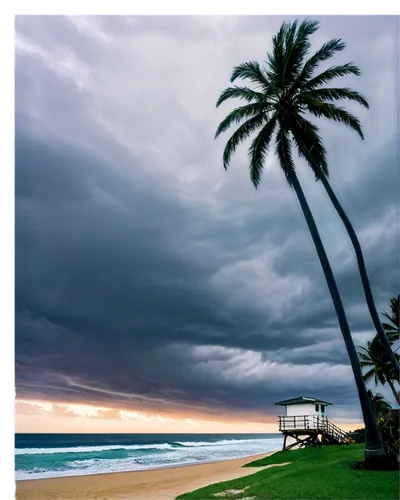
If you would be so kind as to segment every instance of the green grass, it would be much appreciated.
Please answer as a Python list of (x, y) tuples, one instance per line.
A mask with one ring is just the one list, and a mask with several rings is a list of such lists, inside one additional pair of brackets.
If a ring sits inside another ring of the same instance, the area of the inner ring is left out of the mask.
[[(282, 500), (331, 500), (390, 500), (399, 498), (399, 471), (372, 471), (360, 469), (351, 469), (350, 463), (364, 460), (364, 445), (353, 444), (348, 446), (327, 446), (320, 448), (309, 448), (290, 451), (278, 452), (270, 456), (247, 465), (247, 467), (260, 467), (271, 464), (291, 462), (291, 464), (259, 471), (249, 476), (226, 482), (214, 484), (190, 493), (186, 493), (176, 498), (180, 500), (238, 500), (242, 498), (252, 497), (256, 500), (267, 500), (271, 499)], [(243, 493), (220, 496), (213, 495), (230, 489), (239, 490), (246, 489)]]

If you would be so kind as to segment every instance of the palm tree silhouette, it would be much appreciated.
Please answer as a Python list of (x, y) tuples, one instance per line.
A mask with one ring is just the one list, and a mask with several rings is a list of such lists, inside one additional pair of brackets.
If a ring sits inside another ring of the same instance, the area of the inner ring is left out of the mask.
[[(372, 341), (367, 341), (367, 347), (360, 347), (359, 355), (361, 360), (360, 364), (362, 368), (368, 368), (368, 371), (364, 375), (364, 380), (367, 382), (373, 379), (376, 385), (388, 383), (397, 402), (399, 403), (399, 395), (394, 386), (393, 381), (395, 378), (393, 367), (389, 364), (387, 355), (378, 336), (375, 336)], [(398, 354), (395, 354), (396, 358), (400, 358)]]
[(385, 417), (392, 409), (391, 405), (388, 403), (380, 393), (373, 394), (371, 390), (368, 390), (368, 394), (371, 400), (372, 406), (377, 419), (381, 419)]

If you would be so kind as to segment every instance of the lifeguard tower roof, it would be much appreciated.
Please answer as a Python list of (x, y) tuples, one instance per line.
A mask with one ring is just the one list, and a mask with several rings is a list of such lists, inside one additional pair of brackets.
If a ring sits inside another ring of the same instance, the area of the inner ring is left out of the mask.
[(316, 398), (300, 396), (300, 397), (285, 400), (281, 401), (275, 403), (275, 405), (280, 405), (284, 406), (301, 404), (305, 404), (309, 403), (316, 404), (331, 405), (333, 404)]

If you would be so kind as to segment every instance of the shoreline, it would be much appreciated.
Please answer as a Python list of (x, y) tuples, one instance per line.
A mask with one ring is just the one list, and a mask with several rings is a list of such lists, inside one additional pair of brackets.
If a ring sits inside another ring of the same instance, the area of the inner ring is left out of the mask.
[(273, 451), (250, 456), (220, 461), (205, 462), (200, 464), (187, 464), (137, 471), (112, 472), (88, 475), (35, 479), (20, 480), (16, 481), (16, 500), (84, 500), (93, 500), (97, 498), (105, 500), (175, 500), (176, 496), (217, 482), (226, 481), (258, 472), (261, 468), (242, 468), (243, 464), (271, 455), (277, 451)]
[[(17, 483), (31, 481), (36, 481), (51, 480), (84, 477), (89, 477), (106, 475), (117, 474), (128, 474), (136, 472), (149, 472), (159, 470), (180, 468), (183, 467), (188, 467), (206, 464), (212, 464), (222, 462), (230, 462), (234, 460), (240, 460), (262, 456), (267, 456), (280, 450), (276, 450), (274, 451), (270, 451), (264, 452), (269, 455), (259, 454), (249, 455), (227, 459), (206, 460), (199, 462), (182, 463), (161, 465), (156, 467), (151, 467), (144, 469), (116, 471), (102, 472), (95, 472), (87, 474), (79, 474), (41, 478), (13, 479)], [(254, 458), (255, 461), (258, 458)]]

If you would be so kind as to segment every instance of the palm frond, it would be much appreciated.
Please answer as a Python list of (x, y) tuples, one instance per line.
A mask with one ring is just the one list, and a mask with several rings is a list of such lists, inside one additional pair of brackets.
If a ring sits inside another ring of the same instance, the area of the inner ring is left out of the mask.
[(392, 314), (392, 321), (398, 326), (400, 326), (400, 295), (396, 296), (398, 297), (391, 297), (389, 301)]
[(373, 394), (371, 390), (368, 390), (368, 395), (371, 400), (372, 405), (374, 413), (378, 416), (382, 416), (386, 414), (392, 409), (390, 405), (384, 398), (380, 393)]
[(230, 112), (225, 119), (221, 122), (216, 131), (215, 138), (216, 138), (223, 132), (225, 132), (233, 123), (239, 124), (243, 119), (250, 118), (262, 112), (268, 111), (268, 107), (267, 107), (262, 103), (252, 103), (235, 109)]
[(273, 36), (272, 43), (272, 51), (268, 54), (267, 58), (268, 70), (267, 74), (268, 76), (268, 80), (273, 83), (274, 87), (282, 91), (282, 75), (284, 64), (284, 38), (288, 23), (284, 22), (281, 27), (277, 34)]
[(290, 186), (292, 186), (291, 176), (295, 171), (294, 163), (292, 158), (291, 147), (291, 142), (287, 131), (280, 126), (277, 132), (276, 137), (276, 153), (280, 161), (280, 165), (284, 172), (287, 180)]
[(373, 361), (367, 358), (368, 359), (363, 358), (364, 360), (365, 361), (360, 361), (360, 366), (363, 367), (367, 367), (372, 366), (374, 365)]
[(396, 330), (391, 332), (387, 332), (387, 336), (390, 344), (391, 343), (392, 344), (400, 339), (400, 329), (398, 329)]
[(382, 323), (382, 327), (383, 326), (385, 330), (392, 331), (397, 331), (398, 329), (398, 328), (391, 325), (387, 323)]
[(259, 63), (255, 61), (251, 61), (240, 64), (233, 69), (230, 80), (232, 84), (237, 78), (244, 79), (248, 79), (252, 82), (260, 86), (265, 90), (269, 87), (269, 82), (266, 76), (261, 68)]
[(379, 383), (383, 385), (386, 383), (387, 379), (386, 374), (380, 371), (375, 370), (375, 382), (377, 386)]
[(382, 311), (382, 315), (389, 320), (391, 324), (383, 323), (383, 328), (387, 331), (389, 337), (389, 332), (394, 341), (399, 340), (400, 334), (400, 294), (396, 297), (390, 297), (389, 301), (391, 312), (390, 316), (386, 311)]
[(267, 123), (252, 143), (249, 149), (250, 163), (250, 177), (255, 187), (257, 188), (260, 182), (264, 163), (265, 155), (268, 151), (273, 132), (275, 128), (277, 120), (276, 116), (273, 116)]
[(393, 326), (386, 323), (382, 323), (382, 325), (385, 331), (387, 337), (390, 344), (392, 344), (400, 339), (400, 328), (394, 327)]
[(310, 45), (309, 42), (309, 37), (318, 30), (320, 24), (318, 20), (312, 20), (307, 18), (302, 21), (299, 27), (297, 34), (296, 43), (303, 47), (307, 51)]
[(261, 93), (262, 92), (257, 92), (252, 89), (245, 87), (241, 87), (235, 86), (233, 87), (229, 87), (224, 90), (221, 94), (217, 101), (216, 106), (217, 108), (225, 101), (231, 98), (236, 98), (243, 99), (248, 102), (256, 101), (259, 102), (263, 101), (265, 98), (265, 94)]
[(372, 341), (367, 341), (367, 347), (359, 346), (360, 348), (361, 349), (367, 352), (368, 353), (370, 352), (371, 342)]
[(223, 165), (226, 171), (229, 165), (231, 158), (235, 151), (237, 146), (243, 141), (248, 138), (251, 133), (262, 125), (265, 120), (265, 116), (263, 113), (259, 113), (242, 124), (234, 133), (230, 138), (227, 143), (223, 155)]
[(298, 150), (299, 156), (304, 157), (314, 172), (317, 180), (323, 176), (328, 176), (328, 167), (326, 157), (326, 151), (318, 134), (318, 128), (300, 115), (298, 115), (297, 119), (292, 122), (291, 130), (293, 138)]
[(356, 91), (348, 88), (324, 88), (322, 89), (316, 89), (300, 93), (297, 99), (300, 103), (304, 98), (305, 100), (309, 99), (321, 101), (349, 100), (358, 102), (361, 105), (368, 109), (369, 109), (369, 105), (365, 97), (364, 97)]
[(372, 399), (373, 399), (378, 402), (384, 401), (384, 398), (382, 394), (378, 393), (377, 393), (374, 395), (370, 389), (366, 392), (368, 392), (368, 396)]
[(318, 29), (319, 22), (305, 19), (298, 26), (298, 20), (291, 22), (284, 22), (279, 31), (273, 38), (272, 45), (272, 51), (268, 56), (267, 61), (269, 69), (268, 74), (270, 78), (274, 83), (276, 87), (283, 91), (288, 84), (293, 82), (296, 77), (303, 62), (305, 56), (310, 47), (309, 37)]
[(292, 96), (297, 89), (298, 89), (311, 77), (314, 71), (318, 66), (322, 62), (332, 57), (335, 53), (340, 51), (345, 48), (345, 43), (340, 39), (334, 39), (327, 42), (312, 56), (306, 61), (291, 90)]
[(372, 378), (374, 377), (374, 370), (372, 369), (370, 370), (363, 375), (363, 377), (364, 381), (368, 382)]
[(303, 99), (303, 103), (306, 107), (309, 112), (318, 117), (322, 117), (343, 123), (351, 128), (357, 132), (362, 140), (364, 137), (360, 122), (356, 117), (346, 110), (344, 108), (338, 107), (333, 104), (311, 99)]
[(329, 68), (325, 71), (321, 73), (305, 83), (302, 87), (305, 90), (312, 90), (330, 81), (335, 78), (345, 76), (351, 74), (358, 76), (360, 76), (361, 72), (359, 68), (351, 63), (346, 64), (337, 66), (333, 66)]
[(303, 63), (305, 57), (311, 45), (309, 39), (312, 34), (319, 28), (319, 22), (305, 19), (300, 25), (296, 33), (289, 32), (287, 37), (285, 46), (286, 52), (284, 74), (284, 80), (286, 84), (293, 82), (297, 76)]
[(365, 364), (363, 365), (366, 366), (365, 363), (373, 364), (373, 362), (368, 352), (365, 348), (361, 347), (359, 348), (362, 349), (366, 352), (365, 353), (358, 351), (359, 358), (360, 357), (363, 361), (361, 362)]

